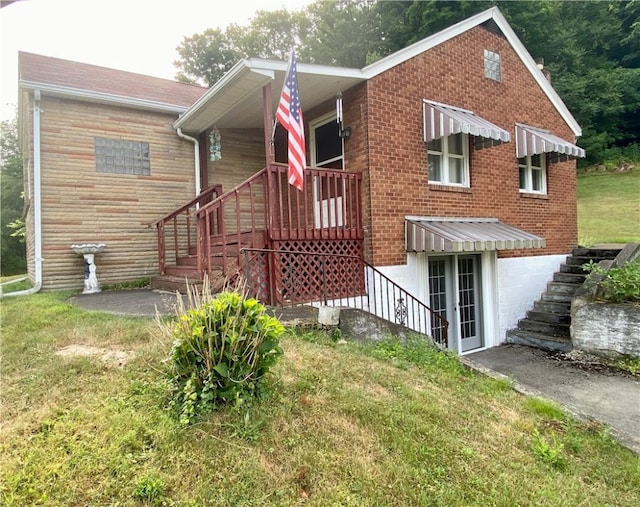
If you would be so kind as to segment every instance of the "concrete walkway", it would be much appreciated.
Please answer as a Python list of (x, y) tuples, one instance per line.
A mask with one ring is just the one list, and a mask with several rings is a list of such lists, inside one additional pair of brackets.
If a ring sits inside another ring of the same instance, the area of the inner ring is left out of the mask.
[[(614, 437), (628, 448), (640, 455), (640, 381), (636, 378), (575, 361), (563, 360), (563, 356), (551, 354), (538, 349), (516, 345), (505, 345), (463, 356), (463, 361), (491, 376), (505, 376), (513, 380), (516, 389), (526, 394), (535, 395), (552, 400), (578, 417), (597, 420), (609, 426)], [(87, 310), (109, 312), (117, 315), (153, 318), (157, 314), (165, 316), (175, 315), (176, 294), (148, 289), (120, 290), (71, 297), (71, 302)], [(283, 322), (288, 324), (315, 321), (317, 310), (309, 307), (271, 309)]]
[(640, 381), (630, 375), (612, 371), (600, 364), (571, 359), (565, 355), (549, 353), (538, 349), (524, 346), (508, 344), (463, 356), (474, 366), (493, 376), (505, 375), (515, 382), (515, 388), (526, 394), (539, 396), (552, 400), (580, 418), (596, 420), (610, 427), (612, 435), (622, 444), (640, 455)]

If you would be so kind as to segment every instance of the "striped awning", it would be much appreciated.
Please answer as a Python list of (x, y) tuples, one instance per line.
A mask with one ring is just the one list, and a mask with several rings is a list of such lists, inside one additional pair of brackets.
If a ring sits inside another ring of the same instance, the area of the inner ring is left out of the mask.
[(585, 150), (571, 143), (556, 136), (545, 130), (521, 124), (516, 124), (515, 130), (516, 136), (516, 154), (517, 158), (545, 153), (554, 153), (561, 157), (586, 157)]
[[(454, 134), (463, 133), (490, 141), (489, 145), (497, 144), (511, 141), (511, 136), (509, 132), (482, 118), (470, 111), (452, 106), (431, 101), (423, 100), (424, 141), (428, 142)], [(482, 142), (476, 147), (483, 147)]]
[(505, 224), (494, 218), (444, 218), (422, 217), (405, 217), (406, 235), (406, 252), (475, 252), (480, 251), (543, 248), (545, 244), (545, 239), (526, 232), (520, 229)]

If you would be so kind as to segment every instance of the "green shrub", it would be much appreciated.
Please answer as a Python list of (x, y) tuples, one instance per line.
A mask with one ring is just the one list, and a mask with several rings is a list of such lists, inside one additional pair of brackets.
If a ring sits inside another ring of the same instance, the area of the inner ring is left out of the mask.
[(258, 394), (260, 385), (265, 375), (283, 353), (278, 341), (285, 329), (277, 319), (266, 314), (266, 308), (255, 299), (246, 299), (236, 292), (225, 292), (210, 300), (203, 302), (197, 307), (189, 310), (180, 317), (173, 327), (174, 342), (170, 357), (170, 378), (173, 390), (172, 402), (178, 410), (181, 424), (189, 424), (201, 413), (212, 410), (216, 405), (243, 402)]
[(595, 276), (594, 282), (602, 289), (602, 296), (605, 300), (617, 303), (626, 302), (640, 302), (640, 258), (626, 263), (621, 268), (615, 268), (605, 269), (592, 261), (583, 265), (583, 269)]

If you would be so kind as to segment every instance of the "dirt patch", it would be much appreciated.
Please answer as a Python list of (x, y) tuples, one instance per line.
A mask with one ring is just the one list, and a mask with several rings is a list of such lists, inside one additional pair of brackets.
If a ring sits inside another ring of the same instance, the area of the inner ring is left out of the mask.
[(98, 357), (105, 362), (115, 366), (124, 366), (131, 358), (131, 354), (125, 351), (104, 349), (102, 348), (77, 344), (73, 344), (58, 350), (56, 354), (63, 357)]

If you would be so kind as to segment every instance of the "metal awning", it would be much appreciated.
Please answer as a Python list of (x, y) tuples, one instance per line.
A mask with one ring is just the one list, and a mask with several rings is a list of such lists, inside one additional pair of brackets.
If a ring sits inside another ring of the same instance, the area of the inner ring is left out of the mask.
[(526, 232), (520, 229), (505, 224), (494, 218), (444, 218), (422, 217), (405, 217), (406, 235), (406, 252), (467, 252), (520, 249), (541, 248), (545, 247), (545, 239)]
[[(423, 104), (424, 141), (428, 142), (454, 134), (462, 133), (469, 134), (489, 141), (488, 146), (511, 141), (510, 133), (470, 111), (452, 106), (431, 101), (424, 99)], [(487, 143), (477, 143), (477, 148), (484, 147)]]
[(572, 157), (586, 157), (585, 150), (542, 129), (521, 124), (516, 124), (515, 130), (516, 136), (516, 154), (517, 158), (545, 153), (553, 153), (557, 154), (559, 158), (563, 156), (567, 158)]

